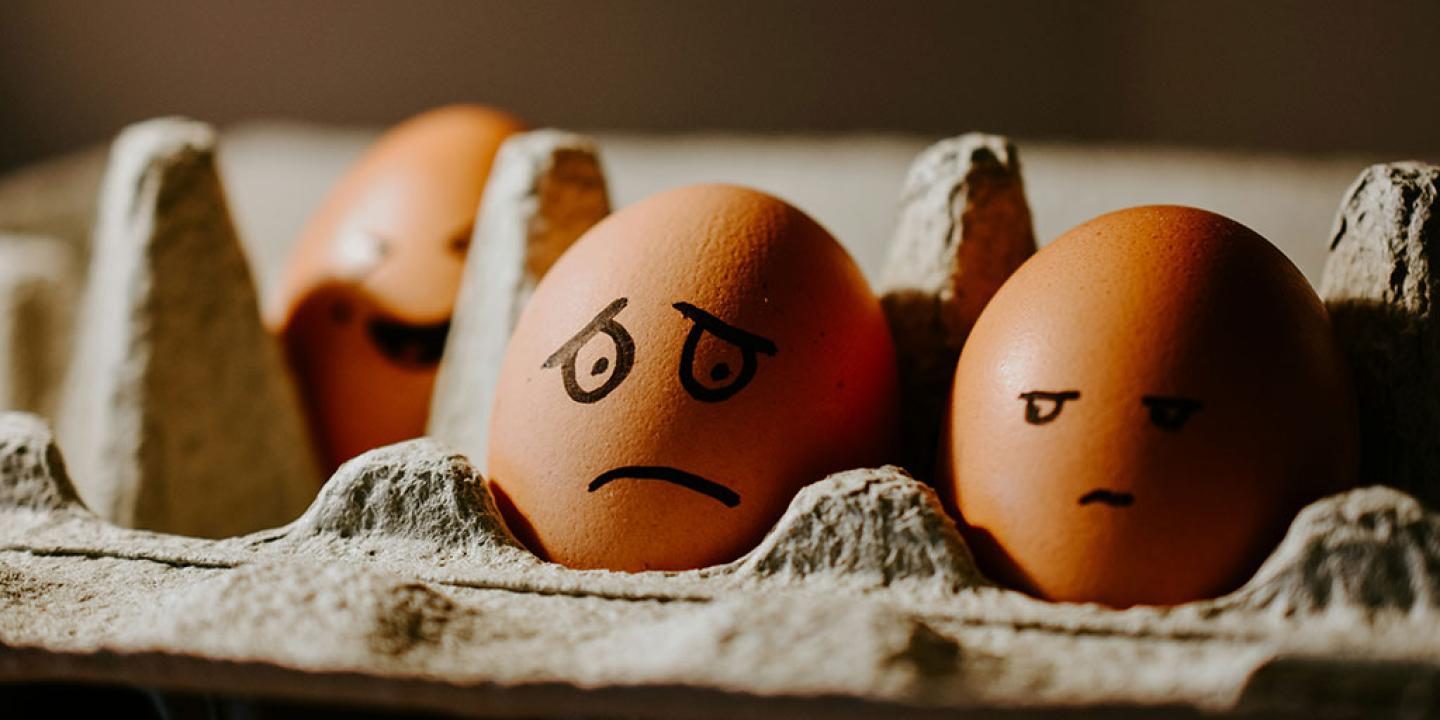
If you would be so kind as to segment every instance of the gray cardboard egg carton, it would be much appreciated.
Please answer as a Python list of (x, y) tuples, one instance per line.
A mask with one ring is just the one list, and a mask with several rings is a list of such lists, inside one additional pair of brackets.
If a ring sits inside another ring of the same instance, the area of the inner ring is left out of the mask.
[[(570, 570), (537, 560), (506, 532), (480, 474), (490, 394), (507, 332), (538, 277), (577, 236), (609, 211), (593, 142), (554, 130), (523, 134), (504, 145), (482, 207), (432, 418), (433, 436), (369, 452), (343, 466), (312, 501), (315, 462), (303, 444), (294, 389), (255, 311), (255, 294), (213, 165), (214, 133), (201, 124), (165, 119), (127, 129), (115, 144), (102, 188), (84, 300), (75, 304), (78, 254), (65, 242), (5, 237), (0, 246), (0, 399), (57, 417), (64, 458), (46, 421), (31, 413), (0, 414), (0, 682), (65, 680), (488, 716), (723, 717), (1049, 715), (1419, 716), (1440, 713), (1440, 497), (1440, 196), (1440, 168), (1406, 162), (1367, 169), (1342, 200), (1323, 289), (1359, 380), (1368, 483), (1380, 483), (1311, 504), (1251, 581), (1226, 597), (1175, 607), (1122, 610), (1038, 601), (986, 581), (930, 488), (895, 467), (839, 472), (804, 489), (758, 548), (729, 565), (688, 572), (627, 574)], [(979, 307), (1034, 246), (1016, 151), (1004, 138), (970, 135), (940, 143), (917, 159), (905, 189), (884, 290), (904, 368), (908, 463), (926, 466), (955, 358)], [(60, 383), (56, 357), (74, 357)]]

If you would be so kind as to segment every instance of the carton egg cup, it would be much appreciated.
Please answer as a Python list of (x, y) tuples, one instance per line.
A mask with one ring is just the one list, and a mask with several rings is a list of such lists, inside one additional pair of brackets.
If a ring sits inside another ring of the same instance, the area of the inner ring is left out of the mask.
[[(1405, 162), (1368, 168), (1347, 193), (1337, 219), (1322, 292), (1356, 375), (1367, 486), (1312, 503), (1252, 579), (1227, 596), (1173, 607), (1107, 608), (1039, 601), (985, 580), (932, 490), (899, 467), (846, 470), (806, 486), (760, 545), (735, 562), (696, 571), (629, 573), (573, 570), (539, 560), (510, 537), (481, 475), (494, 381), (508, 334), (539, 277), (574, 240), (610, 210), (594, 141), (549, 129), (517, 135), (500, 150), (479, 215), (426, 438), (374, 450), (347, 463), (313, 496), (319, 480), (290, 377), (259, 317), (254, 289), (214, 166), (215, 133), (203, 124), (167, 118), (129, 127), (114, 144), (101, 193), (87, 280), (46, 238), (0, 238), (0, 383), (0, 398), (23, 398), (56, 421), (64, 458), (46, 421), (27, 413), (0, 413), (0, 682), (74, 681), (485, 716), (723, 717), (1013, 715), (1415, 715), (1440, 708), (1440, 441), (1440, 331), (1431, 313), (1440, 283), (1440, 167)], [(979, 307), (1035, 245), (1015, 148), (1002, 137), (967, 135), (932, 146), (912, 166), (881, 289), (900, 357), (907, 466), (927, 477), (954, 362)]]

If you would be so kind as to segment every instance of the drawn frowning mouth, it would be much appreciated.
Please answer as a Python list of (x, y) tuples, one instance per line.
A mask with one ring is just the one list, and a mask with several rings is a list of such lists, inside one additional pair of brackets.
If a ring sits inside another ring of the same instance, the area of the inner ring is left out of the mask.
[(1116, 507), (1128, 507), (1134, 503), (1134, 494), (1123, 492), (1117, 492), (1105, 489), (1096, 489), (1085, 494), (1078, 500), (1081, 506), (1093, 503), (1100, 503)]
[(605, 472), (595, 478), (588, 486), (589, 492), (594, 492), (614, 481), (622, 479), (656, 480), (677, 485), (711, 497), (728, 507), (736, 507), (740, 502), (739, 494), (725, 486), (697, 475), (666, 466), (623, 466)]
[(416, 368), (430, 368), (436, 366), (441, 359), (450, 327), (450, 320), (428, 325), (414, 325), (381, 318), (369, 320), (367, 328), (370, 339), (378, 350), (387, 358), (398, 365)]

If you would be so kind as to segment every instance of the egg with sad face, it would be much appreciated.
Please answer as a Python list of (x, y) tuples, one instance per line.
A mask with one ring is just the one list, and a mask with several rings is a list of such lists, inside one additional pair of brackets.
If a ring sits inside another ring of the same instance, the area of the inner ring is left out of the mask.
[(856, 265), (834, 239), (808, 216), (770, 195), (734, 186), (702, 185), (662, 193), (615, 213), (583, 236), (544, 277), (518, 321), (499, 378), (489, 441), (488, 474), (511, 529), (539, 555), (571, 567), (628, 570), (695, 568), (732, 560), (757, 544), (800, 488), (832, 472), (890, 461), (896, 437), (896, 374), (893, 344), (879, 304)]

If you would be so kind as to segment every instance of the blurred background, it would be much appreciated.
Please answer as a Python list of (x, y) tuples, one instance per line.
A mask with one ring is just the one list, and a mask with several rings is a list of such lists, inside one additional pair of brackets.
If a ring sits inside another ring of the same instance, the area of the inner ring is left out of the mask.
[(1133, 0), (970, 2), (571, 0), (352, 0), (144, 1), (6, 0), (0, 3), (0, 230), (67, 239), (82, 263), (105, 144), (128, 123), (173, 113), (221, 126), (221, 170), (262, 294), (274, 287), (296, 234), (330, 187), (382, 128), (434, 105), (468, 101), (498, 105), (533, 122), (597, 135), (616, 207), (679, 184), (708, 181), (738, 182), (777, 194), (817, 217), (846, 245), (873, 279), (881, 273), (906, 168), (917, 152), (938, 139), (974, 130), (1005, 134), (1019, 144), (1039, 242), (1102, 212), (1145, 203), (1193, 204), (1232, 216), (1274, 241), (1318, 283), (1336, 207), (1349, 182), (1369, 163), (1408, 159), (1440, 161), (1440, 1), (1406, 0), (1364, 4), (1291, 0)]
[(511, 109), (538, 123), (590, 130), (663, 131), (729, 130), (780, 133), (883, 131), (944, 135), (977, 128), (1038, 140), (1119, 142), (1316, 153), (1358, 152), (1435, 158), (1440, 146), (1440, 3), (1429, 0), (1375, 2), (1113, 0), (977, 2), (756, 1), (676, 2), (669, 0), (411, 0), (305, 0), (90, 2), (81, 0), (7, 0), (0, 4), (0, 170), (108, 139), (125, 123), (176, 112), (223, 124), (260, 117), (280, 117), (328, 123), (387, 125), (429, 105), (477, 99)]

